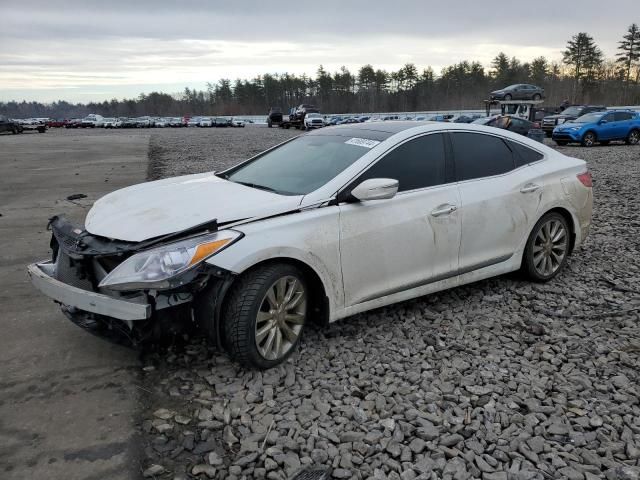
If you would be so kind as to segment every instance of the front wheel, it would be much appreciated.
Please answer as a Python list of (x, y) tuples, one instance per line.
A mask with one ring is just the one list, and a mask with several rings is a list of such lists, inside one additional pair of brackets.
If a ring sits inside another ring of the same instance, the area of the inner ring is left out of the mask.
[(585, 133), (582, 139), (581, 144), (586, 147), (592, 147), (596, 142), (596, 137), (594, 133), (590, 131)]
[(540, 94), (536, 94), (534, 95), (533, 96), (533, 100), (536, 101), (541, 99), (542, 98)]
[(640, 141), (640, 130), (634, 129), (629, 134), (626, 139), (626, 144), (631, 145), (637, 145)]
[(560, 213), (552, 212), (543, 216), (535, 225), (526, 244), (523, 259), (522, 270), (530, 279), (540, 282), (548, 281), (557, 275), (565, 265), (569, 251), (569, 240), (570, 230), (566, 220)]
[(504, 100), (507, 101), (508, 101), (512, 100), (512, 96), (511, 94), (507, 94), (504, 96)]
[(295, 350), (307, 320), (308, 290), (304, 275), (299, 269), (292, 265), (280, 263), (263, 266), (242, 275), (231, 288), (223, 309), (222, 331), (225, 347), (233, 359), (247, 366), (260, 369), (270, 368), (281, 363)]

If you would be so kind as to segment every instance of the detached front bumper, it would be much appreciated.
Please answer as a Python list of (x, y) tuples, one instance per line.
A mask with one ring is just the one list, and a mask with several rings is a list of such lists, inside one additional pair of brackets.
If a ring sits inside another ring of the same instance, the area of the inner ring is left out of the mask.
[(144, 320), (149, 319), (152, 314), (152, 306), (148, 303), (145, 295), (124, 299), (116, 298), (68, 285), (54, 278), (55, 264), (49, 261), (35, 263), (28, 266), (28, 273), (34, 286), (46, 296), (63, 305), (85, 311), (125, 321)]

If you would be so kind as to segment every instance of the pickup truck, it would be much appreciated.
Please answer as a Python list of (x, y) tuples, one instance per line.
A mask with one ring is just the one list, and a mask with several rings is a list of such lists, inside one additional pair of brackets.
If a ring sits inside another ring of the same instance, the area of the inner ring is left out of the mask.
[(21, 120), (19, 122), (24, 132), (25, 131), (36, 131), (39, 133), (45, 133), (48, 127), (44, 119), (34, 118), (27, 119)]
[(5, 132), (10, 132), (14, 134), (22, 133), (23, 127), (18, 123), (0, 114), (0, 133)]

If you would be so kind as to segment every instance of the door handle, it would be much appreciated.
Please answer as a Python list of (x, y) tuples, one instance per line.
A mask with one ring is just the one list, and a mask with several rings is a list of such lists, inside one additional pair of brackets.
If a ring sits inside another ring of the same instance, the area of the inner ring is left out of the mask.
[(527, 184), (523, 186), (520, 190), (521, 193), (529, 193), (537, 191), (540, 187), (540, 185), (532, 183), (527, 183)]
[(444, 204), (439, 206), (435, 209), (431, 211), (431, 215), (434, 217), (451, 214), (452, 213), (457, 210), (457, 206), (450, 204)]

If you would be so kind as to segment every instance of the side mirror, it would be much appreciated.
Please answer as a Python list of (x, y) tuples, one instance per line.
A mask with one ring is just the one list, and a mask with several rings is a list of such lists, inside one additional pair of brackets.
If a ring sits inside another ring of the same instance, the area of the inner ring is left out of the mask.
[(351, 191), (351, 195), (360, 201), (375, 200), (389, 199), (394, 197), (398, 190), (399, 183), (396, 179), (380, 178), (375, 178), (363, 181)]

